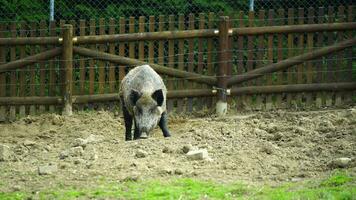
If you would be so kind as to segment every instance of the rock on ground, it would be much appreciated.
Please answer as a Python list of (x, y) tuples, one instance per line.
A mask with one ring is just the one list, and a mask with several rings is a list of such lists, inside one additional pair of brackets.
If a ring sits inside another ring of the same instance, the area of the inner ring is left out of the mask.
[(197, 150), (194, 150), (190, 151), (186, 154), (189, 159), (194, 160), (201, 160), (210, 159), (210, 156), (209, 158), (208, 153), (206, 149), (201, 149)]
[(6, 145), (0, 144), (0, 161), (7, 161), (9, 160), (11, 156), (11, 152), (9, 147)]
[(38, 170), (39, 175), (44, 175), (55, 174), (53, 173), (57, 172), (58, 169), (56, 165), (42, 165), (44, 166), (40, 166), (39, 165)]

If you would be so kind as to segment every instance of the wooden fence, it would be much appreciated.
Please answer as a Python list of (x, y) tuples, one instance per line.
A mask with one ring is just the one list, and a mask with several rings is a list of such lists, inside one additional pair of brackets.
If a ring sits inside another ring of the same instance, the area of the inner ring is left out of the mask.
[(20, 116), (48, 111), (53, 112), (60, 110), (70, 115), (73, 103), (80, 109), (85, 105), (100, 102), (118, 102), (117, 94), (120, 82), (130, 68), (137, 65), (148, 63), (163, 76), (169, 92), (168, 110), (179, 113), (205, 109), (215, 109), (216, 100), (226, 106), (226, 101), (232, 109), (251, 109), (256, 110), (295, 107), (303, 108), (307, 107), (338, 106), (351, 102), (356, 88), (355, 71), (353, 67), (356, 23), (353, 13), (354, 7), (332, 8), (275, 10), (244, 13), (240, 12), (228, 17), (212, 13), (186, 16), (155, 16), (125, 19), (64, 21), (54, 22), (0, 24), (0, 121), (13, 119)]

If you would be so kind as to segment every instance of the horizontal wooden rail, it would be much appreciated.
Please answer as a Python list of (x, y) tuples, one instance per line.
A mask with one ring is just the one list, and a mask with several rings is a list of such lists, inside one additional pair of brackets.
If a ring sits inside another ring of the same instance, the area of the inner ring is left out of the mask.
[(338, 83), (328, 83), (308, 84), (304, 84), (284, 85), (262, 86), (251, 86), (236, 88), (231, 89), (231, 95), (254, 94), (278, 93), (287, 93), (304, 92), (325, 91), (333, 91), (352, 90), (356, 90), (356, 82), (342, 82)]
[(17, 37), (15, 38), (0, 38), (0, 46), (23, 45), (56, 45), (61, 43), (61, 38), (57, 37)]
[(273, 26), (256, 27), (234, 28), (232, 29), (233, 33), (231, 34), (236, 35), (256, 35), (267, 34), (286, 33), (290, 33), (311, 32), (319, 32), (332, 31), (336, 31), (355, 30), (356, 28), (356, 22), (350, 22), (346, 23), (333, 23), (317, 24), (295, 25)]
[[(55, 105), (63, 103), (63, 98), (59, 96), (51, 97), (42, 97), (34, 96), (32, 97), (0, 97), (0, 105)], [(119, 101), (119, 97), (118, 93), (110, 93), (108, 94), (82, 95), (75, 95), (71, 98), (73, 98), (73, 103), (80, 104), (91, 103), (96, 102), (115, 101)], [(180, 98), (193, 97), (212, 96), (216, 95), (209, 89), (193, 89), (191, 90), (173, 90), (167, 92), (167, 98)]]
[(202, 29), (201, 30), (197, 30), (175, 31), (152, 32), (139, 33), (123, 34), (104, 35), (90, 36), (79, 36), (75, 38), (75, 44), (90, 44), (107, 43), (120, 42), (139, 41), (146, 40), (144, 41), (155, 40), (164, 40), (181, 39), (196, 38), (213, 37), (218, 35), (217, 31), (213, 29)]
[(333, 45), (324, 47), (320, 49), (315, 50), (311, 52), (305, 53), (301, 55), (289, 58), (276, 63), (269, 64), (265, 66), (251, 71), (243, 74), (234, 76), (229, 79), (228, 81), (228, 85), (232, 85), (237, 84), (253, 79), (257, 78), (266, 74), (274, 72), (283, 70), (298, 64), (311, 60), (342, 50), (348, 47), (350, 47), (356, 44), (356, 39), (354, 38), (355, 39), (351, 39), (343, 41)]
[(202, 75), (191, 72), (188, 72), (171, 68), (166, 67), (156, 64), (152, 63), (148, 63), (135, 59), (125, 57), (111, 54), (103, 52), (92, 50), (86, 48), (78, 47), (73, 47), (73, 52), (83, 56), (93, 57), (94, 59), (103, 60), (123, 65), (129, 65), (136, 66), (141, 65), (148, 64), (157, 72), (161, 74), (165, 74), (170, 76), (183, 78), (188, 79), (191, 81), (193, 81), (201, 83), (205, 83), (211, 85), (215, 85), (217, 81), (215, 77), (207, 76)]
[(40, 96), (42, 97), (37, 96), (33, 96), (31, 97), (0, 97), (0, 105), (54, 105), (61, 104), (62, 102), (62, 97), (50, 97)]
[(60, 47), (58, 47), (51, 50), (46, 51), (21, 59), (17, 60), (7, 63), (0, 65), (0, 73), (2, 73), (8, 71), (13, 70), (29, 65), (33, 64), (40, 61), (49, 59), (58, 55), (61, 54), (62, 48)]

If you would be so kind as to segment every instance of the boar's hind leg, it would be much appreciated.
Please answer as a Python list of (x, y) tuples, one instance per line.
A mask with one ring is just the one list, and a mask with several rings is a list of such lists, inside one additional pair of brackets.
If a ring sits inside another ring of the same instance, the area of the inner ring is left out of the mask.
[(166, 137), (170, 137), (170, 133), (167, 126), (167, 113), (165, 112), (163, 112), (161, 116), (161, 118), (159, 122), (159, 126), (161, 129), (163, 133), (163, 136)]
[(132, 140), (132, 132), (131, 134), (132, 126), (132, 119), (133, 121), (132, 117), (127, 110), (127, 109), (123, 102), (122, 105), (123, 111), (125, 126), (125, 139), (126, 141), (131, 140)]

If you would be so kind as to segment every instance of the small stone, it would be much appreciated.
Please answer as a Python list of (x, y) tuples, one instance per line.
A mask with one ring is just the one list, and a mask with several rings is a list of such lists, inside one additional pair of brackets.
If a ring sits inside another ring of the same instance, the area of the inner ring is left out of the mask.
[(138, 158), (142, 158), (147, 157), (148, 153), (146, 151), (142, 150), (139, 149), (135, 154), (135, 157)]
[(182, 175), (183, 174), (183, 170), (179, 169), (175, 169), (174, 173), (177, 175)]
[(173, 174), (173, 170), (169, 168), (166, 168), (162, 170), (162, 174), (171, 174), (169, 175)]
[(164, 153), (172, 153), (175, 151), (173, 149), (167, 146), (165, 146), (162, 151)]
[(59, 156), (60, 159), (64, 159), (68, 157), (69, 155), (69, 151), (65, 150), (61, 152)]
[(87, 144), (91, 144), (98, 143), (102, 141), (103, 141), (103, 137), (101, 136), (96, 135), (92, 134), (85, 139), (87, 143)]
[(0, 144), (0, 161), (6, 161), (10, 160), (11, 156), (11, 152), (9, 147), (6, 145)]
[(194, 150), (190, 151), (186, 154), (189, 159), (194, 160), (200, 160), (209, 159), (208, 153), (206, 149), (201, 149), (197, 150)]
[(134, 174), (131, 174), (124, 178), (123, 181), (126, 182), (130, 181), (131, 182), (137, 182), (140, 178), (140, 174), (136, 173), (132, 173)]
[(350, 158), (344, 157), (340, 157), (342, 158), (338, 158), (330, 162), (330, 167), (335, 168), (344, 168), (348, 167), (351, 162), (352, 159)]
[(183, 153), (185, 153), (185, 154), (192, 150), (193, 149), (192, 145), (184, 145), (182, 148)]
[(12, 187), (12, 191), (16, 192), (21, 191), (21, 186), (17, 185), (13, 186)]
[(44, 166), (40, 166), (39, 165), (38, 170), (39, 175), (47, 175), (52, 174), (56, 172), (57, 172), (58, 169), (56, 165), (42, 165)]
[(79, 146), (78, 147), (74, 147), (70, 149), (69, 155), (73, 157), (77, 157), (83, 155), (84, 152), (83, 147)]
[(65, 163), (61, 163), (59, 166), (60, 169), (65, 169), (69, 167), (69, 163), (63, 162)]
[(36, 145), (36, 142), (28, 140), (25, 140), (23, 143), (23, 145), (27, 147), (31, 147)]
[(76, 147), (80, 146), (84, 148), (87, 144), (87, 141), (81, 138), (76, 138), (73, 142), (72, 146), (75, 147)]

